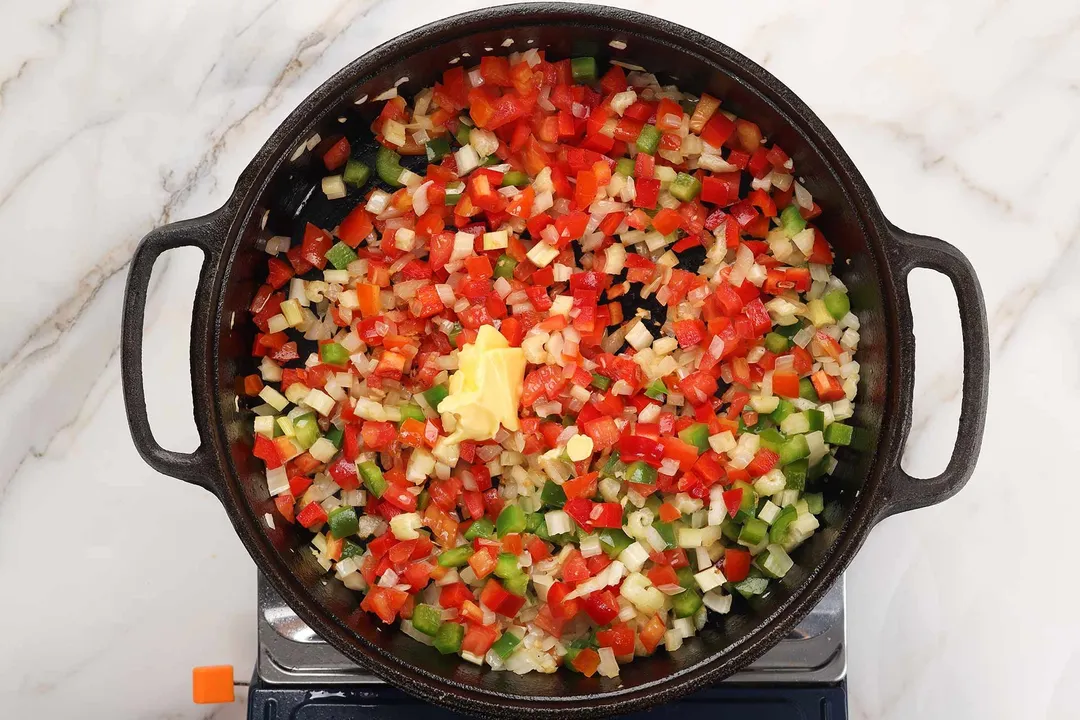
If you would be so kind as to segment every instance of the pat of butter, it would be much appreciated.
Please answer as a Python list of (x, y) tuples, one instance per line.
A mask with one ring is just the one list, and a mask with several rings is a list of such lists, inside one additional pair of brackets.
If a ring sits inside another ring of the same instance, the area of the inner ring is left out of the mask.
[(459, 351), (457, 371), (451, 375), (449, 382), (449, 394), (436, 409), (441, 413), (453, 413), (457, 419), (457, 427), (448, 440), (455, 443), (464, 440), (488, 440), (493, 438), (501, 425), (511, 432), (519, 429), (518, 413), (526, 364), (523, 349), (510, 347), (505, 337), (491, 325), (484, 325), (479, 328), (476, 341), (466, 345)]

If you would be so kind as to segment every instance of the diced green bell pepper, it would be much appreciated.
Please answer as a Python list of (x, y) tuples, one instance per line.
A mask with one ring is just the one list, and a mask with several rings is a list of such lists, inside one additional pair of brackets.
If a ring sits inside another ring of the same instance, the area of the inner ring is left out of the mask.
[(758, 518), (750, 518), (744, 525), (739, 536), (739, 543), (749, 546), (754, 546), (758, 544), (766, 537), (769, 527), (764, 521)]
[(608, 459), (604, 466), (599, 470), (601, 478), (614, 478), (621, 474), (625, 474), (629, 467), (621, 461), (617, 454), (612, 454)]
[(692, 589), (687, 589), (682, 592), (671, 596), (672, 607), (675, 615), (678, 618), (692, 617), (701, 607), (703, 603), (702, 599), (699, 593)]
[(614, 559), (635, 541), (620, 529), (610, 528), (608, 529), (603, 529), (599, 534), (601, 546), (604, 551), (610, 558)]
[(357, 558), (362, 557), (365, 551), (364, 547), (359, 544), (348, 539), (346, 539), (343, 544), (342, 559), (353, 557)]
[(782, 210), (780, 218), (781, 229), (788, 238), (793, 237), (800, 232), (806, 227), (806, 220), (802, 217), (799, 206), (792, 204)]
[(417, 505), (419, 511), (425, 511), (430, 501), (430, 495), (426, 487), (420, 494), (417, 498)]
[(795, 461), (809, 456), (810, 452), (809, 444), (804, 435), (793, 435), (781, 445), (778, 451), (780, 465), (787, 465)]
[(530, 577), (527, 573), (521, 572), (504, 580), (503, 585), (506, 590), (511, 593), (520, 597), (524, 597), (527, 591)]
[(748, 599), (753, 596), (764, 594), (768, 587), (769, 580), (764, 577), (749, 577), (734, 585), (734, 588), (739, 594)]
[(478, 538), (490, 538), (494, 533), (494, 524), (488, 517), (482, 517), (471, 524), (464, 534), (464, 538), (470, 542)]
[(808, 432), (820, 431), (824, 429), (824, 412), (816, 409), (809, 409), (804, 411), (803, 412), (807, 419), (809, 426)]
[(678, 578), (679, 585), (685, 589), (692, 590), (698, 587), (695, 580), (693, 570), (688, 566), (684, 566), (675, 571)]
[(825, 442), (834, 445), (846, 446), (851, 444), (854, 428), (843, 423), (835, 422), (824, 429), (823, 436)]
[(450, 144), (446, 137), (437, 137), (429, 140), (425, 145), (425, 151), (428, 161), (432, 163), (438, 163), (444, 158), (452, 152)]
[(302, 449), (306, 450), (312, 446), (321, 436), (316, 417), (314, 413), (307, 413), (294, 419), (293, 424), (296, 439)]
[(653, 125), (644, 125), (636, 141), (636, 146), (639, 151), (649, 154), (655, 154), (658, 148), (659, 142), (661, 138), (661, 132)]
[(464, 626), (456, 622), (446, 622), (441, 625), (435, 635), (433, 645), (441, 654), (454, 654), (460, 651), (465, 631)]
[(650, 398), (659, 400), (662, 396), (667, 394), (669, 391), (662, 379), (656, 379), (649, 385), (645, 391), (645, 395)]
[(497, 655), (504, 660), (509, 657), (520, 643), (522, 641), (517, 636), (509, 632), (504, 632), (495, 642), (490, 648)]
[(447, 186), (445, 192), (444, 203), (448, 206), (455, 206), (459, 201), (465, 189), (464, 183), (460, 183), (453, 186)]
[(361, 476), (367, 489), (377, 498), (381, 498), (385, 491), (388, 485), (379, 466), (373, 461), (363, 461), (358, 467)]
[(458, 127), (454, 134), (457, 142), (463, 146), (469, 144), (470, 133), (472, 129), (470, 125), (464, 123), (459, 121)]
[(544, 506), (554, 508), (561, 508), (565, 505), (567, 498), (565, 493), (561, 486), (548, 479), (543, 486), (541, 493), (541, 501)]
[(327, 439), (340, 449), (343, 438), (343, 430), (338, 426), (331, 424), (324, 436)]
[(432, 409), (437, 411), (438, 406), (449, 394), (448, 386), (444, 385), (437, 385), (423, 392), (423, 395), (428, 404)]
[(784, 398), (780, 398), (777, 408), (769, 416), (775, 423), (780, 423), (794, 411), (794, 405), (788, 400)]
[(816, 390), (813, 385), (812, 381), (808, 378), (802, 378), (799, 382), (799, 394), (800, 398), (807, 399), (817, 403), (819, 400)]
[(826, 308), (831, 316), (837, 320), (843, 318), (850, 310), (850, 301), (848, 296), (844, 291), (835, 290), (825, 294), (823, 298)]
[(730, 517), (725, 517), (720, 526), (722, 535), (727, 539), (733, 542), (737, 541), (741, 532), (741, 525)]
[(695, 176), (682, 172), (678, 172), (675, 179), (669, 186), (669, 192), (676, 198), (683, 202), (689, 202), (695, 199), (701, 190), (701, 183)]
[(401, 423), (408, 419), (413, 419), (422, 422), (426, 420), (423, 410), (416, 404), (409, 403), (399, 407), (399, 411), (401, 416)]
[(602, 391), (606, 391), (611, 384), (611, 380), (604, 376), (594, 372), (592, 375), (592, 380), (590, 384), (594, 387)]
[(468, 545), (464, 545), (446, 550), (438, 555), (437, 562), (441, 567), (454, 568), (464, 566), (472, 555), (474, 551), (472, 547)]
[(666, 543), (666, 549), (672, 549), (676, 547), (676, 538), (673, 523), (657, 521), (653, 522), (652, 527), (655, 528)]
[(519, 262), (507, 254), (502, 254), (497, 259), (493, 271), (494, 278), (503, 278), (509, 280), (513, 274)]
[(509, 504), (500, 513), (496, 521), (496, 531), (499, 538), (501, 538), (508, 534), (517, 533), (524, 531), (526, 524), (525, 514), (519, 506), (515, 504)]
[(795, 505), (786, 505), (779, 513), (769, 529), (769, 539), (771, 543), (783, 543), (786, 539), (788, 528), (798, 515)]
[(616, 162), (615, 173), (626, 177), (633, 177), (635, 172), (635, 163), (633, 159), (625, 157), (622, 157)]
[(758, 435), (760, 447), (777, 452), (782, 447), (786, 440), (784, 435), (774, 428), (769, 428), (759, 432)]
[(441, 611), (433, 606), (421, 603), (415, 606), (411, 620), (414, 627), (421, 632), (430, 636), (436, 636), (442, 625)]
[(765, 337), (764, 341), (765, 349), (772, 353), (777, 354), (785, 352), (789, 347), (789, 339), (780, 334), (773, 332), (769, 332)]
[(400, 155), (386, 147), (380, 145), (377, 152), (375, 165), (377, 173), (381, 180), (392, 187), (397, 188), (402, 186), (399, 179), (403, 169), (400, 163)]
[(625, 474), (626, 480), (633, 483), (655, 485), (657, 478), (657, 470), (647, 463), (641, 460), (638, 460), (631, 463), (626, 469)]
[(343, 367), (347, 365), (349, 361), (349, 355), (347, 350), (340, 344), (336, 342), (329, 342), (320, 346), (319, 350), (320, 358), (325, 364)]
[(497, 563), (493, 574), (502, 579), (508, 579), (520, 573), (521, 569), (518, 566), (517, 556), (511, 553), (503, 552), (498, 554)]
[(707, 424), (703, 423), (694, 423), (678, 433), (680, 440), (696, 447), (699, 453), (703, 453), (710, 449), (709, 440), (709, 429)]
[(529, 184), (530, 182), (529, 176), (525, 172), (517, 170), (510, 170), (504, 174), (501, 184), (501, 187), (508, 187), (512, 186), (517, 187), (523, 187)]
[(464, 327), (459, 323), (455, 322), (452, 327), (448, 334), (448, 338), (450, 342), (453, 347), (457, 347), (457, 341)]
[(758, 501), (758, 497), (753, 485), (747, 482), (739, 480), (733, 483), (732, 489), (742, 489), (743, 492), (739, 512), (751, 517), (754, 512)]
[(346, 164), (343, 174), (343, 181), (347, 184), (357, 188), (363, 187), (368, 181), (370, 177), (371, 171), (370, 167), (360, 161), (353, 159), (349, 159)]
[(824, 506), (823, 495), (820, 493), (807, 493), (803, 495), (803, 499), (807, 502), (808, 511), (813, 515), (817, 515), (823, 512)]
[(359, 528), (357, 515), (353, 507), (349, 506), (340, 506), (330, 511), (328, 518), (328, 522), (331, 532), (335, 538), (342, 539), (355, 534)]
[(801, 492), (804, 488), (808, 472), (808, 461), (804, 458), (786, 465), (782, 469), (786, 479), (786, 489), (797, 490)]
[(597, 77), (597, 67), (595, 58), (591, 57), (579, 57), (570, 59), (571, 70), (573, 81), (581, 83), (590, 83), (595, 81)]

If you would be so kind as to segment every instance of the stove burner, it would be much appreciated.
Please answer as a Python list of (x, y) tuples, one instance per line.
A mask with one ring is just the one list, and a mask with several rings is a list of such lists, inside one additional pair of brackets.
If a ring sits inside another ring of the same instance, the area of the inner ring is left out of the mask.
[[(256, 669), (259, 679), (267, 683), (315, 685), (360, 684), (383, 684), (382, 680), (356, 665), (318, 637), (284, 602), (260, 574), (259, 579), (258, 665)], [(754, 663), (731, 678), (728, 682), (749, 683), (839, 683), (846, 675), (844, 597), (844, 583), (842, 579), (826, 595), (820, 604), (779, 644)]]

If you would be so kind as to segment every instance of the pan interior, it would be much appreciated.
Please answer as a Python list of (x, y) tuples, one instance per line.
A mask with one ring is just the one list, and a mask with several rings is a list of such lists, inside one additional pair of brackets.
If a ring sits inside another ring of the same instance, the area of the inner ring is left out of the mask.
[[(599, 694), (632, 692), (690, 670), (719, 656), (730, 657), (811, 578), (843, 535), (861, 489), (873, 471), (889, 388), (887, 325), (879, 277), (883, 270), (856, 202), (826, 151), (811, 138), (809, 129), (790, 115), (790, 96), (755, 82), (735, 57), (720, 56), (680, 39), (669, 24), (643, 27), (630, 20), (538, 12), (508, 20), (449, 22), (372, 63), (361, 59), (334, 80), (337, 99), (310, 105), (290, 140), (264, 151), (268, 175), (251, 191), (246, 224), (237, 231), (223, 264), (222, 301), (217, 330), (217, 406), (230, 466), (229, 489), (250, 532), (263, 535), (253, 541), (277, 553), (287, 569), (286, 587), (278, 589), (303, 613), (325, 613), (343, 636), (327, 638), (355, 658), (361, 654), (477, 693), (569, 703)], [(271, 235), (286, 234), (298, 241), (307, 221), (331, 230), (359, 200), (356, 190), (346, 200), (328, 201), (318, 187), (326, 171), (310, 151), (291, 161), (295, 149), (317, 133), (323, 138), (346, 133), (357, 152), (373, 153), (375, 145), (368, 127), (382, 104), (373, 99), (395, 85), (406, 98), (439, 80), (443, 71), (455, 63), (475, 65), (483, 54), (507, 54), (532, 47), (543, 49), (551, 60), (586, 55), (598, 57), (601, 73), (610, 59), (637, 64), (690, 93), (707, 92), (722, 99), (724, 108), (758, 123), (769, 140), (777, 142), (793, 157), (802, 180), (825, 211), (817, 222), (837, 253), (836, 273), (849, 287), (853, 308), (862, 322), (859, 356), (861, 381), (854, 424), (869, 431), (870, 452), (842, 451), (836, 474), (822, 485), (827, 507), (821, 531), (793, 554), (796, 564), (777, 591), (752, 604), (738, 603), (735, 612), (722, 618), (710, 613), (710, 624), (675, 653), (660, 652), (622, 667), (619, 679), (587, 678), (571, 673), (518, 675), (486, 671), (454, 657), (444, 657), (358, 610), (360, 596), (322, 572), (309, 551), (308, 532), (280, 522), (270, 531), (261, 518), (273, 510), (260, 462), (250, 459), (251, 415), (237, 396), (234, 379), (257, 370), (249, 351), (256, 331), (245, 308), (266, 274), (266, 256), (259, 247)]]

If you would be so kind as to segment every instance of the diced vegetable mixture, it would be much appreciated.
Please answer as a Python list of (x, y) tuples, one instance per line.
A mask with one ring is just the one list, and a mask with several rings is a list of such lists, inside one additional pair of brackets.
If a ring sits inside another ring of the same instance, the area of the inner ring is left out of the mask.
[(308, 148), (328, 171), (321, 189), (333, 202), (358, 203), (336, 228), (305, 227), (302, 238), (269, 237), (269, 275), (252, 302), (259, 373), (242, 378), (243, 393), (262, 400), (254, 409), (254, 455), (265, 463), (267, 484), (281, 518), (309, 529), (316, 562), (362, 596), (362, 608), (436, 650), (499, 670), (555, 672), (558, 667), (613, 678), (634, 656), (676, 650), (705, 625), (708, 613), (726, 614), (774, 587), (793, 567), (791, 552), (818, 529), (824, 481), (835, 465), (835, 448), (857, 443), (862, 432), (848, 423), (859, 378), (859, 325), (842, 282), (831, 274), (833, 251), (813, 221), (822, 211), (798, 180), (792, 159), (751, 121), (736, 117), (709, 95), (694, 97), (647, 74), (582, 58), (550, 62), (539, 50), (453, 67), (411, 101), (391, 96), (370, 128), (380, 146), (373, 168), (355, 158), (348, 138), (330, 138)]

